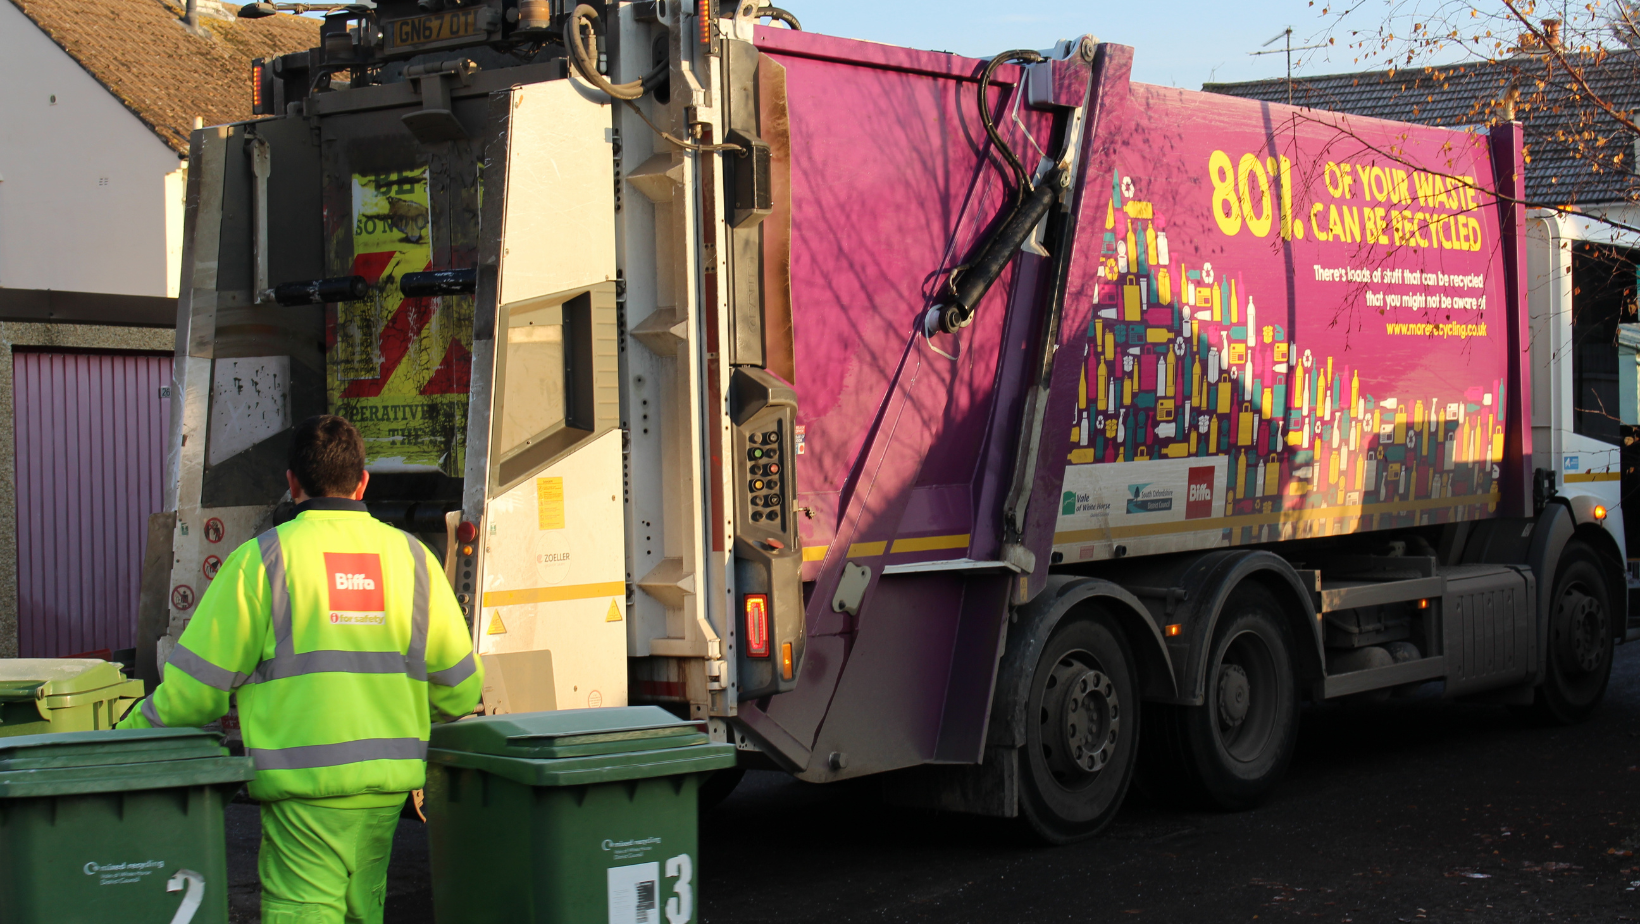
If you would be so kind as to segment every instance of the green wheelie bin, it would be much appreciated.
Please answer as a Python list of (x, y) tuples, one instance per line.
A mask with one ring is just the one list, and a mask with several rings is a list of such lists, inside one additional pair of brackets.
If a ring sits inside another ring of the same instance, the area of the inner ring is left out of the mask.
[(698, 920), (697, 789), (704, 776), (736, 764), (735, 746), (710, 742), (703, 723), (681, 720), (657, 706), (571, 710), (478, 717), (434, 727), (430, 744), (425, 806), (428, 821), (435, 920), (443, 924), (684, 924)]
[(134, 924), (138, 922), (173, 922), (177, 924), (226, 924), (228, 888), (223, 806), (254, 771), (251, 758), (229, 756), (218, 734), (182, 728), (71, 732), (0, 738), (0, 920), (10, 924)]
[(93, 659), (0, 659), (0, 736), (34, 735), (48, 733), (111, 729), (144, 694), (143, 681), (124, 677), (119, 663)]

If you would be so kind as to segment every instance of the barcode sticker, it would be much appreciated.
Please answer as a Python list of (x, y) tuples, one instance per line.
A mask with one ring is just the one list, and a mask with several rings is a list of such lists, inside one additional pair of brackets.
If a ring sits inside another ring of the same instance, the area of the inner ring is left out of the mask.
[(653, 920), (656, 908), (656, 882), (652, 880), (645, 880), (636, 883), (636, 897), (637, 919), (642, 922), (649, 922)]
[(609, 924), (661, 924), (657, 912), (657, 899), (660, 869), (657, 861), (627, 866), (608, 868), (607, 876)]

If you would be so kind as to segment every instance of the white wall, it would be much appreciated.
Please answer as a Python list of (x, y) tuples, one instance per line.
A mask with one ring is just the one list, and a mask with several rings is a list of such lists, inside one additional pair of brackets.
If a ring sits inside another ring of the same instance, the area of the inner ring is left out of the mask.
[(0, 2), (0, 107), (0, 287), (161, 296), (175, 296), (179, 271), (184, 161), (10, 2)]

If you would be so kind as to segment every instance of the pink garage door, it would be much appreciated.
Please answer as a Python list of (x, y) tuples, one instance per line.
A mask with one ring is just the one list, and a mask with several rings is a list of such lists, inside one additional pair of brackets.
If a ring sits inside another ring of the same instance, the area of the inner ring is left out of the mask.
[(14, 353), (14, 398), (18, 572), (19, 654), (23, 657), (55, 657), (87, 651), (133, 647), (140, 576), (148, 515), (160, 509), (170, 402), (159, 394), (172, 380), (171, 355), (129, 352), (19, 352)]

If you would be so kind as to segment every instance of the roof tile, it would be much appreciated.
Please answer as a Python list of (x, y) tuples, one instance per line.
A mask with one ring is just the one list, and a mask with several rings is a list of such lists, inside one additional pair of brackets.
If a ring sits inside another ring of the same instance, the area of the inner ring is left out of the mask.
[[(318, 44), (319, 21), (285, 14), (257, 20), (200, 18), (207, 37), (191, 34), (181, 22), (182, 8), (166, 0), (12, 0), (13, 3), (177, 153), (186, 153), (195, 116), (212, 125), (251, 118), (248, 75), (252, 59), (308, 49)], [(230, 14), (238, 9), (231, 4), (222, 4)]]

